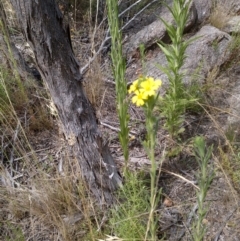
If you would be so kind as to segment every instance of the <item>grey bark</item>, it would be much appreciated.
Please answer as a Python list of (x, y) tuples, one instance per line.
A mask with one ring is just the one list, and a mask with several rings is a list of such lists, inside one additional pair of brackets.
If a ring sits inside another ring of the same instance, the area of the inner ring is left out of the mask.
[(70, 147), (78, 161), (83, 176), (89, 189), (92, 193), (100, 202), (100, 204), (107, 203), (111, 203), (113, 199), (113, 192), (121, 183), (121, 179), (107, 145), (108, 144), (104, 144), (98, 129), (94, 111), (84, 92), (78, 63), (74, 55), (71, 44), (69, 29), (63, 22), (63, 17), (54, 0), (11, 0), (13, 6), (17, 14), (18, 19), (26, 39), (34, 51), (37, 67), (48, 87), (53, 101), (58, 111), (59, 116), (64, 128), (64, 133)]
[(7, 26), (8, 26), (7, 18), (4, 9), (3, 3), (0, 0), (0, 19), (1, 23), (0, 32), (0, 64), (6, 68), (10, 67), (13, 71), (16, 67), (17, 69), (18, 74), (22, 79), (29, 77), (34, 77), (32, 71), (25, 61), (21, 54), (14, 44), (10, 39), (8, 30)]

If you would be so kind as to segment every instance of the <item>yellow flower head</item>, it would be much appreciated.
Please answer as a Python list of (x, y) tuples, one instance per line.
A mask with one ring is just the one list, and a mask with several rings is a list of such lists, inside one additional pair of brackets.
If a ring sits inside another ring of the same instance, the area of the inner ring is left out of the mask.
[(147, 99), (147, 95), (142, 91), (137, 90), (134, 92), (135, 94), (132, 98), (132, 103), (136, 104), (136, 106), (140, 106), (144, 105), (144, 101)]
[(136, 91), (138, 89), (139, 85), (139, 80), (138, 79), (134, 81), (131, 85), (128, 91), (129, 94)]
[(154, 90), (156, 90), (162, 85), (162, 81), (160, 80), (153, 80), (155, 79), (151, 77), (147, 77), (146, 80), (149, 84), (150, 85), (151, 85)]
[(160, 87), (162, 82), (160, 81), (162, 80), (155, 80), (151, 77), (149, 77), (145, 79), (146, 80), (141, 83), (141, 87), (142, 89), (140, 90), (144, 91), (144, 92), (147, 96), (151, 96), (155, 95), (156, 90)]
[(128, 91), (129, 94), (134, 93), (134, 95), (132, 98), (132, 103), (133, 103), (137, 106), (143, 106), (148, 97), (154, 96), (157, 90), (161, 85), (162, 84), (161, 80), (154, 80), (154, 78), (150, 77), (141, 77), (133, 82)]
[(147, 79), (141, 83), (141, 91), (143, 91), (147, 96), (151, 96), (155, 95), (155, 87), (154, 80), (151, 78), (149, 78)]

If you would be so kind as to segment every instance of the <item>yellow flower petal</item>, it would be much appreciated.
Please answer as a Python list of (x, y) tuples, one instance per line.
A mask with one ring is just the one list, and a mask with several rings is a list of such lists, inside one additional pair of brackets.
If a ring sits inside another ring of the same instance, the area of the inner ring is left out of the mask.
[(144, 92), (136, 90), (134, 93), (135, 93), (135, 96), (132, 97), (132, 103), (136, 104), (136, 106), (140, 106), (144, 105), (144, 102), (147, 98), (147, 96)]
[(162, 81), (158, 79), (156, 80), (155, 81), (155, 87), (158, 88), (162, 85)]
[(138, 88), (139, 84), (139, 80), (138, 79), (134, 81), (131, 85), (128, 91), (129, 94), (136, 91)]
[(146, 80), (141, 83), (142, 91), (144, 91), (147, 96), (151, 96), (155, 95), (155, 91), (157, 90), (160, 85), (160, 83), (158, 80), (157, 82), (153, 79), (155, 78), (149, 77), (148, 77), (145, 79)]

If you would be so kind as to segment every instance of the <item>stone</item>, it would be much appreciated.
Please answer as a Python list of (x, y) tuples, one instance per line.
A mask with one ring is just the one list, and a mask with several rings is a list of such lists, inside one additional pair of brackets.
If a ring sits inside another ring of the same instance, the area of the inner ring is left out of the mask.
[[(191, 39), (195, 39), (188, 47), (186, 51), (186, 59), (184, 64), (182, 70), (185, 74), (184, 83), (186, 84), (193, 79), (196, 79), (200, 83), (204, 83), (207, 76), (210, 71), (221, 66), (228, 59), (229, 53), (228, 47), (231, 40), (232, 39), (230, 35), (210, 25), (206, 25), (201, 28)], [(157, 64), (164, 66), (167, 64), (165, 56), (162, 52), (159, 52), (156, 57), (147, 62), (146, 65), (147, 75), (151, 76), (158, 79), (160, 78), (163, 82), (163, 87), (168, 85), (168, 81), (167, 77), (157, 66)]]
[(203, 22), (210, 16), (211, 10), (213, 4), (211, 0), (193, 0), (194, 3), (196, 8), (197, 14), (197, 23), (199, 24)]
[(234, 131), (238, 131), (237, 132), (238, 137), (240, 137), (240, 129), (239, 125), (240, 117), (240, 79), (240, 75), (238, 74), (239, 75), (235, 75), (235, 84), (233, 88), (231, 89), (230, 93), (231, 93), (227, 101), (229, 105), (229, 112), (227, 122), (227, 127), (229, 128), (233, 128)]
[(240, 16), (232, 16), (234, 17), (229, 17), (229, 19), (226, 24), (224, 28), (223, 27), (223, 31), (224, 31), (230, 34), (235, 33), (233, 34), (240, 33)]
[[(143, 43), (146, 49), (161, 40), (164, 41), (167, 39), (167, 35), (165, 26), (162, 21), (158, 19), (135, 34), (131, 36), (130, 37), (123, 46), (123, 54), (129, 58), (135, 55), (138, 50), (139, 46)], [(196, 9), (194, 3), (191, 4), (190, 10), (189, 19), (185, 27), (185, 31), (189, 30), (195, 23), (197, 19), (197, 14)], [(169, 23), (173, 23), (173, 19), (168, 9), (164, 6), (161, 11), (159, 16), (167, 22)]]

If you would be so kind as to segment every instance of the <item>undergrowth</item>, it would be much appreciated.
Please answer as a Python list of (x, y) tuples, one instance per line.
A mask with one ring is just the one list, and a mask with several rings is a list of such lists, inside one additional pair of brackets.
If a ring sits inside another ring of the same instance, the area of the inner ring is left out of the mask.
[(109, 225), (111, 227), (110, 234), (115, 234), (119, 237), (124, 240), (144, 240), (146, 232), (147, 222), (148, 218), (149, 198), (149, 187), (147, 187), (146, 179), (144, 181), (144, 175), (140, 173), (132, 173), (130, 172), (126, 174), (126, 182), (123, 189), (119, 190), (117, 197), (117, 205), (111, 210), (110, 214)]

